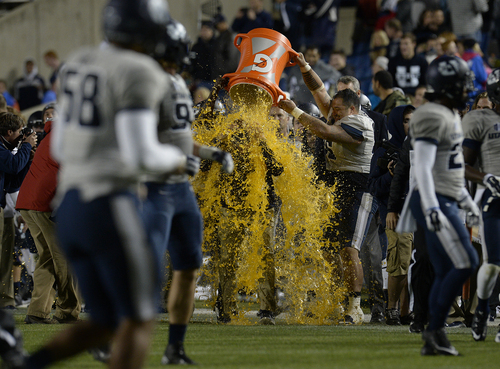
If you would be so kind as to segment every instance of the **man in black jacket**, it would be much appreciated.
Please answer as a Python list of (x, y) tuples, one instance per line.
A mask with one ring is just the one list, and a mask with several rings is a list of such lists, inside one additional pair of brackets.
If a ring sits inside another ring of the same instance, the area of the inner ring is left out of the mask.
[[(421, 333), (428, 319), (428, 303), (430, 291), (434, 278), (434, 271), (427, 252), (424, 229), (417, 224), (417, 230), (414, 234), (414, 249), (409, 273), (411, 288), (411, 293), (413, 297), (413, 307), (409, 306), (414, 315), (413, 320), (409, 328), (410, 333)], [(403, 143), (397, 163), (395, 166), (393, 180), (392, 178), (387, 210), (386, 227), (391, 230), (395, 230), (399, 219), (408, 190), (410, 173), (410, 161), (411, 141), (408, 137)]]

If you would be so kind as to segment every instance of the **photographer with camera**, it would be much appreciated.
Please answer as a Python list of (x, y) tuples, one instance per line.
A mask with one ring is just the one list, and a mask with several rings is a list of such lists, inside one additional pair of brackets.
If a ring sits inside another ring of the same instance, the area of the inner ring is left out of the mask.
[[(410, 105), (403, 105), (393, 109), (389, 116), (388, 123), (388, 129), (391, 135), (391, 140), (383, 141), (380, 147), (374, 152), (371, 163), (370, 176), (370, 192), (378, 201), (382, 224), (386, 229), (386, 233), (388, 240), (387, 261), (388, 283), (388, 301), (386, 313), (386, 324), (391, 325), (400, 325), (404, 323), (409, 324), (407, 277), (411, 257), (412, 239), (412, 234), (407, 233), (401, 234), (394, 232), (393, 228), (386, 224), (387, 208), (389, 197), (389, 193), (396, 163), (408, 132), (410, 118), (415, 108)], [(398, 301), (400, 301), (402, 316), (397, 308)]]
[[(24, 124), (22, 118), (13, 113), (0, 113), (0, 206), (0, 239), (3, 232), (4, 217), (3, 210), (6, 204), (5, 194), (8, 192), (15, 192), (20, 186), (25, 176), (29, 169), (32, 155), (32, 148), (36, 146), (36, 135), (33, 133), (29, 134), (26, 132), (22, 133)], [(0, 248), (0, 308), (15, 308), (14, 295), (14, 289), (12, 276), (13, 260), (13, 245), (2, 244)]]

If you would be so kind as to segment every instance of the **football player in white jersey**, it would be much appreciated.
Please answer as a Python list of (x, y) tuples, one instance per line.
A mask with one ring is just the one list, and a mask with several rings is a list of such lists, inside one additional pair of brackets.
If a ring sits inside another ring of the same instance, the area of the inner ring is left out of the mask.
[[(316, 100), (319, 107), (323, 107), (322, 113), (330, 119), (329, 125), (297, 108), (291, 100), (283, 100), (278, 104), (281, 108), (289, 113), (315, 135), (326, 141), (326, 165), (328, 182), (330, 186), (336, 185), (337, 197), (336, 205), (341, 209), (340, 213), (335, 214), (332, 224), (339, 224), (335, 228), (328, 226), (325, 231), (325, 236), (330, 240), (332, 245), (337, 242), (340, 246), (340, 255), (342, 259), (344, 271), (344, 279), (349, 295), (348, 309), (344, 318), (345, 322), (349, 324), (363, 324), (364, 314), (360, 306), (360, 298), (363, 281), (363, 271), (359, 257), (359, 252), (373, 215), (372, 208), (373, 197), (368, 193), (368, 177), (370, 169), (370, 162), (374, 143), (373, 120), (364, 114), (360, 114), (360, 100), (356, 92), (349, 89), (339, 91), (331, 100), (324, 89), (318, 88), (327, 94), (324, 98), (331, 104), (326, 111), (322, 100)], [(336, 251), (333, 246), (324, 252), (327, 258), (333, 263), (335, 259), (331, 253)], [(304, 75), (304, 79), (309, 87), (307, 78), (311, 79), (316, 83), (322, 83), (313, 71), (314, 75)]]
[(158, 63), (147, 55), (164, 48), (163, 34), (170, 17), (166, 0), (111, 0), (103, 10), (104, 33), (111, 46), (105, 48), (85, 48), (72, 55), (61, 72), (61, 118), (55, 126), (51, 149), (53, 156), (61, 165), (57, 195), (61, 200), (57, 215), (58, 237), (79, 282), (83, 298), (90, 309), (90, 319), (78, 323), (63, 331), (27, 359), (26, 368), (41, 368), (90, 348), (113, 341), (109, 368), (141, 368), (147, 355), (156, 312), (155, 298), (158, 292), (159, 278), (153, 249), (148, 240), (139, 211), (139, 203), (136, 191), (139, 179), (145, 172), (160, 173), (195, 173), (198, 167), (179, 148), (159, 143), (157, 136), (158, 107), (165, 91), (166, 78)]
[[(173, 270), (173, 274), (168, 296), (169, 328), (169, 341), (162, 360), (162, 364), (195, 364), (186, 354), (183, 346), (184, 338), (192, 311), (197, 271), (202, 263), (202, 240), (203, 222), (194, 193), (187, 174), (149, 176), (146, 184), (148, 191), (145, 207), (147, 228), (157, 253), (158, 260), (164, 260), (164, 254), (168, 250)], [(196, 154), (199, 158), (219, 161), (225, 173), (231, 173), (234, 165), (230, 154), (213, 147), (203, 146), (193, 141), (191, 124), (194, 119), (193, 104), (190, 92), (185, 82), (178, 72), (188, 58), (189, 40), (184, 25), (172, 19), (166, 27), (165, 38), (165, 51), (154, 56), (166, 72), (168, 82), (165, 89), (166, 93), (161, 104), (158, 134), (160, 142), (170, 144), (180, 148), (185, 155)]]
[[(477, 280), (477, 291), (478, 301), (471, 328), (474, 340), (479, 341), (485, 340), (487, 333), (487, 324), (489, 309), (488, 300), (492, 293), (500, 271), (500, 137), (500, 69), (496, 69), (488, 76), (487, 83), (488, 98), (495, 104), (493, 109), (477, 109), (466, 114), (462, 121), (464, 137), (465, 178), (474, 182), (484, 184), (486, 188), (481, 200), (483, 209), (482, 216), (483, 223), (482, 232), (482, 253), (483, 263), (479, 270)], [(495, 341), (500, 343), (500, 330), (496, 337)], [(479, 160), (480, 165), (479, 169), (475, 169), (474, 165)]]
[(467, 211), (472, 219), (478, 221), (479, 210), (464, 186), (464, 164), (462, 149), (463, 134), (459, 116), (456, 110), (464, 105), (467, 97), (466, 93), (472, 88), (472, 80), (468, 66), (462, 59), (444, 56), (435, 60), (428, 68), (427, 80), (432, 91), (426, 95), (430, 102), (417, 109), (410, 122), (410, 134), (414, 151), (414, 160), (412, 164), (416, 181), (408, 200), (412, 212), (418, 223), (425, 227), (428, 252), (435, 272), (435, 278), (429, 297), (429, 324), (422, 334), (425, 343), (421, 351), (421, 355), (460, 355), (449, 342), (444, 329), (445, 321), (453, 301), (460, 292), (463, 284), (477, 267), (478, 257), (471, 244), (470, 237), (459, 214), (458, 206)]

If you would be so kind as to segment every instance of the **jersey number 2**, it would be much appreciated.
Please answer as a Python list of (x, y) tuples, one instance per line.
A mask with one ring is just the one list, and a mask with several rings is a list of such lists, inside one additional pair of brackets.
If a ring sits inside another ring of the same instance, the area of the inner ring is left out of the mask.
[(463, 162), (462, 160), (458, 160), (460, 151), (459, 150), (460, 144), (458, 143), (452, 147), (450, 151), (451, 153), (449, 157), (449, 163), (448, 168), (449, 170), (458, 169), (463, 167)]

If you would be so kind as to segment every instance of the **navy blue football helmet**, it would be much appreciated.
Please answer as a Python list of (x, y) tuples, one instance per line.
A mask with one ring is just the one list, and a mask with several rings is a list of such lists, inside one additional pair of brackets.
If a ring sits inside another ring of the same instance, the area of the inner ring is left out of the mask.
[(436, 97), (441, 96), (447, 97), (453, 101), (456, 108), (464, 108), (468, 97), (464, 92), (469, 92), (474, 91), (474, 87), (473, 83), (474, 77), (473, 73), (463, 59), (451, 56), (442, 56), (432, 61), (428, 68), (426, 78), (428, 86), (426, 94), (431, 100)]
[(167, 62), (175, 63), (179, 67), (190, 64), (189, 49), (191, 42), (187, 33), (186, 29), (183, 24), (171, 18), (166, 27), (166, 33), (164, 30), (164, 42), (166, 47), (164, 52), (155, 54), (155, 58), (159, 60), (163, 60)]
[(490, 74), (487, 79), (487, 84), (486, 89), (488, 94), (488, 98), (494, 103), (496, 104), (500, 104), (500, 68), (493, 70)]
[(165, 0), (110, 0), (104, 9), (103, 14), (103, 27), (105, 36), (108, 41), (126, 45), (138, 44), (143, 46), (146, 54), (160, 53), (165, 51), (164, 30), (170, 19), (168, 5)]

